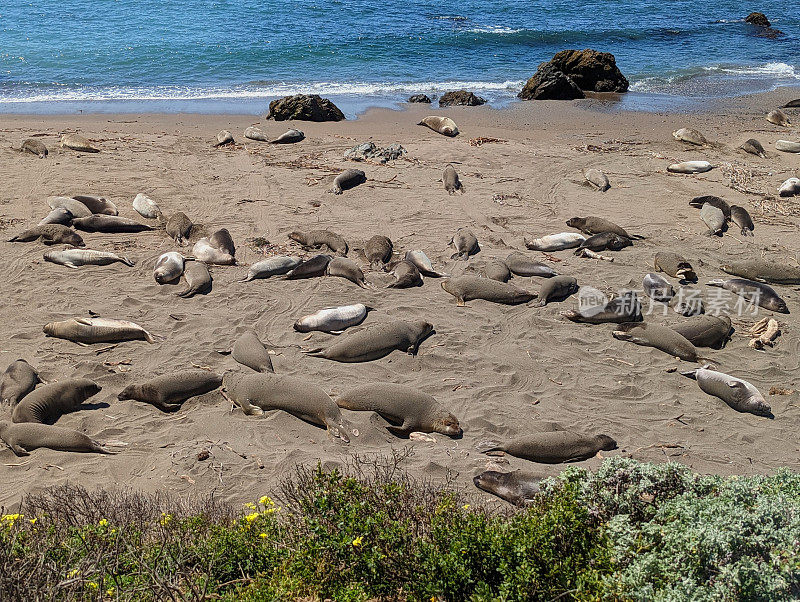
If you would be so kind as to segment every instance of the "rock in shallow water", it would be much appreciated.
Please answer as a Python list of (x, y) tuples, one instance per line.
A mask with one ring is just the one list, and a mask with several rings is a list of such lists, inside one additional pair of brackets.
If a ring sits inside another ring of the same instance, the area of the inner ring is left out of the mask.
[(446, 93), (439, 99), (439, 107), (458, 106), (478, 106), (486, 103), (485, 99), (465, 90), (458, 90), (456, 91), (451, 91)]
[(334, 103), (317, 95), (300, 95), (289, 96), (270, 102), (268, 119), (273, 119), (277, 121), (290, 120), (301, 120), (318, 122), (329, 121), (340, 121), (345, 119), (344, 114)]

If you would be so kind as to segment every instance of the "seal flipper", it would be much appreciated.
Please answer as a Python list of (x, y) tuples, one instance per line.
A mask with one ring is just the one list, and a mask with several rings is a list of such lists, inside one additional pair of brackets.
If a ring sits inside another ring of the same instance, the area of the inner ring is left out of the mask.
[(412, 430), (404, 423), (398, 426), (394, 425), (387, 425), (386, 428), (389, 432), (399, 437), (408, 438)]

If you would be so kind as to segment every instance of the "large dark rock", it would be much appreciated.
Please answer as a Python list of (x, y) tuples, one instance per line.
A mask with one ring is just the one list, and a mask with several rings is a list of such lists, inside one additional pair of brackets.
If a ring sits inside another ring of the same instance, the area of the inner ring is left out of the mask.
[(459, 90), (455, 91), (451, 91), (446, 93), (439, 99), (439, 107), (458, 106), (477, 106), (485, 104), (486, 100), (472, 93), (465, 90)]
[(771, 25), (766, 15), (760, 12), (752, 12), (746, 17), (745, 22), (754, 25), (764, 27), (770, 27)]
[(324, 99), (317, 95), (301, 95), (289, 96), (270, 102), (268, 119), (273, 119), (277, 121), (292, 120), (299, 120), (319, 122), (328, 121), (340, 121), (346, 118), (338, 107), (328, 99)]
[(417, 94), (410, 96), (407, 102), (412, 103), (425, 103), (430, 104), (432, 101), (427, 95), (423, 94)]
[(584, 91), (603, 92), (627, 92), (629, 83), (618, 68), (613, 54), (589, 49), (583, 50), (566, 50), (556, 53), (549, 63), (572, 79), (579, 88)]
[(568, 100), (584, 98), (585, 95), (572, 79), (549, 63), (542, 63), (534, 76), (530, 78), (518, 95), (521, 100)]

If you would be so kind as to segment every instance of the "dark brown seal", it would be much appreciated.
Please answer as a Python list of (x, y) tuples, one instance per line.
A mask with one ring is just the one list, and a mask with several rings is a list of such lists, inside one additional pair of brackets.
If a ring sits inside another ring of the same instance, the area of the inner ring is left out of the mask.
[(48, 155), (48, 150), (44, 143), (39, 140), (32, 138), (28, 138), (21, 144), (21, 151), (30, 153), (36, 155), (41, 159)]
[(540, 490), (539, 482), (541, 478), (518, 471), (507, 473), (495, 471), (485, 471), (473, 478), (473, 483), (477, 488), (497, 496), (514, 505), (523, 507), (532, 504)]
[(89, 232), (116, 233), (135, 233), (152, 230), (151, 226), (137, 222), (131, 219), (117, 216), (94, 214), (92, 216), (73, 219), (73, 226), (78, 229)]
[(393, 243), (388, 237), (381, 235), (373, 235), (366, 243), (364, 247), (364, 253), (367, 260), (370, 264), (371, 269), (384, 269), (391, 259), (393, 254)]
[(536, 298), (537, 294), (517, 287), (511, 284), (475, 276), (462, 276), (445, 280), (440, 284), (444, 290), (455, 297), (459, 306), (463, 306), (468, 301), (479, 299), (496, 303), (514, 305), (528, 302)]
[(631, 239), (612, 232), (603, 232), (591, 236), (581, 243), (574, 253), (579, 256), (584, 248), (592, 251), (599, 252), (605, 250), (618, 251), (624, 248), (632, 245)]
[(204, 394), (218, 388), (222, 383), (222, 377), (207, 370), (187, 370), (177, 373), (159, 376), (143, 384), (135, 384), (129, 385), (117, 395), (119, 400), (134, 400), (151, 404), (165, 412), (172, 412), (178, 410), (185, 401), (192, 397)]
[(285, 278), (291, 280), (303, 279), (322, 276), (326, 273), (328, 265), (331, 261), (332, 257), (328, 255), (321, 254), (313, 257), (301, 263), (286, 274)]
[(397, 320), (392, 322), (370, 326), (359, 331), (342, 335), (340, 339), (325, 350), (319, 349), (307, 351), (310, 355), (340, 362), (365, 362), (382, 358), (396, 350), (404, 351), (412, 355), (416, 354), (420, 345), (434, 330), (431, 324), (423, 320), (408, 321)]
[(12, 421), (16, 423), (31, 422), (53, 424), (64, 414), (77, 410), (82, 403), (102, 390), (100, 386), (88, 379), (67, 379), (38, 387), (25, 397), (14, 409), (12, 415)]
[(71, 429), (36, 423), (28, 423), (14, 424), (7, 421), (0, 421), (0, 437), (12, 450), (18, 456), (28, 456), (29, 452), (39, 448), (47, 448), (58, 451), (110, 454), (101, 444), (78, 431)]
[(27, 242), (40, 241), (47, 245), (60, 244), (66, 244), (79, 247), (86, 246), (80, 235), (70, 228), (64, 225), (51, 223), (34, 227), (24, 231), (10, 239), (9, 242)]
[(166, 234), (173, 239), (179, 244), (184, 246), (188, 244), (193, 225), (191, 221), (185, 213), (181, 212), (177, 212), (166, 219), (165, 228)]
[(539, 463), (553, 464), (586, 460), (593, 457), (600, 451), (607, 451), (617, 449), (617, 444), (614, 439), (606, 435), (589, 435), (562, 430), (553, 430), (534, 433), (515, 438), (510, 441), (491, 445), (487, 448), (483, 446), (482, 452), (501, 451), (516, 457)]
[(306, 248), (318, 249), (323, 246), (327, 247), (332, 252), (341, 256), (346, 256), (349, 250), (349, 246), (346, 240), (340, 235), (327, 230), (313, 230), (308, 232), (294, 231), (287, 236), (297, 242)]
[(593, 216), (585, 217), (574, 217), (566, 221), (566, 225), (579, 230), (588, 235), (593, 235), (608, 232), (630, 239), (639, 238), (644, 238), (641, 236), (628, 234), (626, 230), (620, 226), (604, 218)]

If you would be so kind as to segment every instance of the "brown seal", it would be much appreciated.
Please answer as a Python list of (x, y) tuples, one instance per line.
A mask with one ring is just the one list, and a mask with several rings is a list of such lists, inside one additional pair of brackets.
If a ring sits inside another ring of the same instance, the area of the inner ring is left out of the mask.
[(229, 232), (225, 227), (214, 232), (209, 238), (209, 243), (215, 248), (233, 257), (235, 256), (235, 246), (232, 238)]
[(428, 116), (423, 119), (417, 124), (420, 125), (425, 126), (436, 132), (448, 137), (454, 137), (459, 134), (459, 130), (453, 120), (447, 117), (433, 116)]
[(207, 294), (211, 289), (213, 280), (206, 264), (201, 261), (189, 261), (185, 263), (185, 268), (183, 274), (187, 284), (187, 288), (176, 295), (183, 298), (190, 298), (197, 294)]
[(444, 171), (442, 180), (446, 191), (452, 196), (457, 190), (464, 194), (466, 190), (459, 178), (458, 174), (452, 164), (448, 164)]
[(608, 232), (630, 239), (641, 239), (645, 237), (637, 235), (631, 235), (622, 227), (604, 218), (593, 216), (585, 217), (574, 217), (567, 220), (566, 225), (569, 227), (575, 228), (588, 235), (593, 235)]
[(462, 227), (458, 229), (450, 241), (449, 244), (454, 246), (457, 252), (451, 256), (451, 259), (455, 259), (468, 260), (471, 255), (477, 254), (480, 250), (477, 238), (471, 230)]
[(497, 259), (492, 259), (482, 269), (483, 274), (486, 278), (500, 282), (507, 283), (511, 276), (511, 272), (508, 265), (504, 261)]
[(576, 279), (570, 276), (556, 276), (544, 282), (538, 294), (539, 302), (538, 306), (544, 306), (553, 301), (562, 301), (579, 290), (579, 286)]
[(274, 373), (272, 361), (269, 353), (255, 331), (248, 330), (239, 337), (236, 341), (231, 352), (231, 357), (237, 362), (258, 372), (265, 372)]
[(517, 506), (527, 506), (534, 502), (536, 496), (540, 491), (539, 483), (542, 478), (518, 471), (507, 473), (487, 470), (473, 478), (473, 483), (477, 488), (497, 496), (506, 501)]
[(628, 341), (638, 345), (652, 347), (685, 361), (697, 362), (703, 360), (698, 355), (696, 347), (682, 335), (668, 327), (650, 323), (638, 322), (634, 323), (621, 323), (612, 334), (614, 338), (624, 341)]
[(748, 211), (743, 207), (736, 205), (731, 205), (731, 221), (739, 227), (742, 235), (745, 236), (753, 236), (754, 224)]
[(9, 242), (27, 242), (40, 241), (47, 245), (60, 244), (66, 244), (79, 247), (86, 246), (80, 235), (70, 228), (64, 225), (51, 223), (34, 227), (24, 231), (10, 239)]
[(528, 302), (536, 298), (537, 294), (517, 287), (511, 284), (475, 276), (461, 276), (444, 280), (440, 285), (444, 290), (455, 297), (459, 306), (463, 306), (469, 301), (477, 299), (485, 300), (496, 303), (514, 305)]
[(786, 314), (790, 313), (787, 304), (777, 293), (773, 288), (766, 284), (745, 279), (715, 279), (707, 282), (707, 286), (719, 287), (730, 291), (735, 294), (768, 310)]
[(371, 286), (366, 281), (362, 270), (356, 263), (346, 257), (333, 257), (327, 266), (326, 273), (329, 276), (344, 278), (356, 284), (362, 288), (368, 288)]
[(335, 194), (339, 195), (344, 191), (355, 187), (367, 180), (365, 172), (357, 169), (347, 169), (336, 177), (333, 182), (333, 187), (331, 191)]
[(381, 235), (373, 235), (366, 243), (364, 247), (364, 254), (367, 260), (370, 264), (371, 269), (385, 269), (392, 257), (393, 253), (393, 243), (388, 237)]
[(670, 276), (683, 280), (691, 282), (697, 282), (697, 277), (691, 264), (684, 257), (672, 252), (657, 252), (654, 258), (654, 266), (657, 272), (663, 272)]
[(44, 143), (39, 140), (32, 138), (28, 138), (21, 144), (21, 151), (30, 153), (36, 155), (41, 159), (48, 155), (48, 150)]
[(91, 453), (112, 454), (99, 443), (78, 431), (71, 429), (36, 423), (30, 423), (14, 424), (7, 421), (0, 421), (0, 440), (4, 441), (17, 456), (28, 456), (29, 452), (38, 448), (47, 448), (59, 451), (65, 451)]
[(396, 279), (393, 283), (389, 284), (386, 288), (406, 288), (422, 286), (423, 281), (418, 268), (409, 261), (404, 260), (396, 263), (393, 268), (392, 273)]
[(698, 315), (690, 318), (671, 328), (682, 335), (696, 347), (709, 347), (719, 349), (725, 346), (730, 337), (731, 327), (731, 320), (729, 316)]
[(617, 448), (617, 444), (614, 439), (606, 435), (589, 435), (562, 430), (554, 430), (533, 433), (516, 438), (504, 443), (489, 444), (481, 446), (482, 452), (501, 451), (516, 457), (539, 463), (552, 464), (587, 460), (593, 457), (600, 451), (609, 451)]
[(287, 273), (285, 278), (289, 280), (295, 280), (322, 276), (326, 273), (328, 264), (332, 261), (332, 256), (321, 254), (313, 257), (301, 263)]
[(77, 229), (89, 232), (114, 233), (135, 233), (152, 230), (151, 226), (137, 222), (131, 219), (117, 216), (94, 214), (92, 216), (73, 219), (72, 225)]
[(177, 411), (185, 401), (192, 397), (204, 394), (218, 388), (222, 383), (222, 377), (207, 370), (188, 370), (177, 373), (159, 376), (143, 384), (135, 384), (129, 385), (117, 395), (119, 400), (132, 400), (149, 403), (165, 412)]
[(77, 410), (82, 403), (102, 390), (100, 386), (88, 379), (67, 379), (39, 387), (24, 397), (14, 409), (12, 415), (12, 421), (16, 423), (31, 422), (53, 424), (64, 414)]
[(3, 404), (9, 404), (13, 407), (29, 393), (35, 389), (36, 385), (42, 382), (36, 370), (24, 359), (19, 359), (9, 364), (0, 381), (0, 399)]
[(748, 260), (728, 263), (721, 266), (720, 269), (729, 274), (751, 280), (776, 284), (793, 285), (800, 284), (800, 267), (783, 264), (772, 260), (758, 259)]
[(581, 243), (574, 253), (579, 256), (584, 248), (592, 251), (599, 252), (605, 250), (618, 251), (624, 248), (632, 245), (631, 239), (612, 232), (603, 232), (591, 236)]
[(109, 201), (104, 197), (97, 195), (73, 195), (72, 198), (82, 203), (94, 214), (110, 215), (114, 216), (118, 215), (118, 208), (113, 202)]
[(166, 234), (180, 245), (184, 246), (188, 245), (193, 226), (192, 222), (184, 212), (177, 212), (166, 219), (165, 226)]
[(323, 246), (327, 247), (330, 251), (338, 255), (346, 256), (349, 250), (349, 246), (346, 240), (340, 235), (327, 230), (313, 230), (308, 232), (294, 231), (287, 236), (297, 242), (306, 248), (318, 249)]
[(434, 332), (433, 325), (423, 320), (410, 321), (397, 320), (392, 322), (373, 325), (352, 333), (346, 333), (336, 342), (325, 350), (317, 349), (306, 351), (310, 355), (340, 362), (365, 362), (383, 358), (395, 350), (403, 351), (415, 356), (422, 341)]
[(643, 318), (641, 311), (641, 304), (635, 291), (628, 291), (601, 305), (591, 306), (584, 309), (566, 311), (561, 314), (572, 322), (595, 324), (608, 323), (641, 322)]
[(727, 220), (731, 220), (731, 206), (723, 199), (713, 195), (701, 195), (703, 196), (698, 196), (689, 201), (689, 205), (696, 208), (702, 208), (706, 203), (721, 210)]

